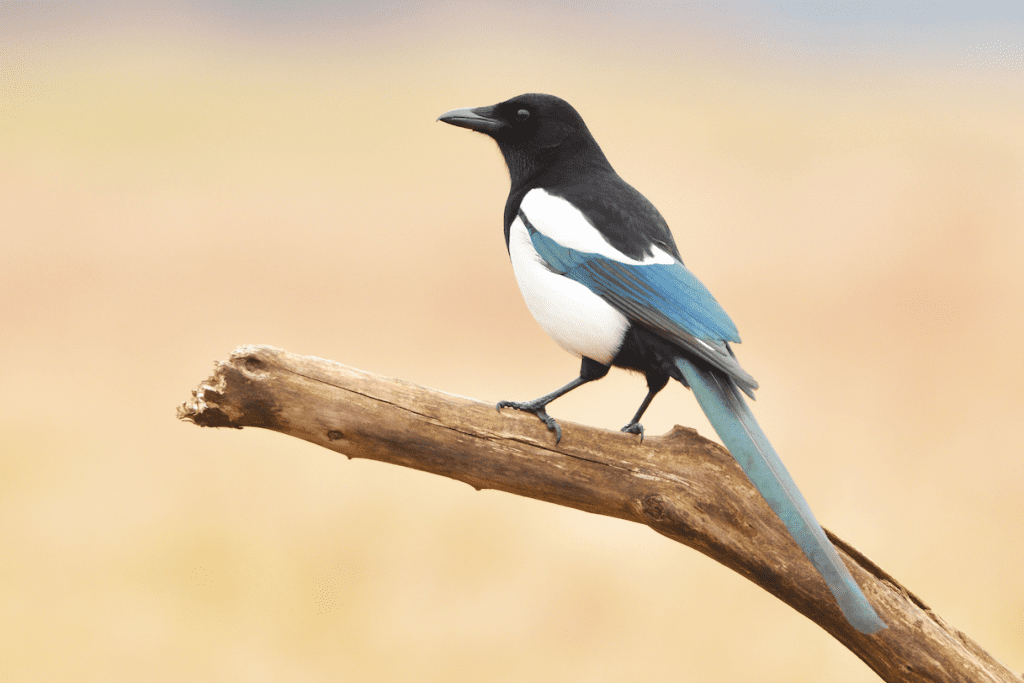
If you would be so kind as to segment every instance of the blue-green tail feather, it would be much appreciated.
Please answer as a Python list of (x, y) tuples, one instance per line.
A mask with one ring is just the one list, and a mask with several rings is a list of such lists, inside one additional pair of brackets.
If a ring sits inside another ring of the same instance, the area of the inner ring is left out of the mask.
[(799, 490), (753, 416), (734, 382), (720, 373), (699, 367), (686, 359), (678, 359), (676, 363), (715, 430), (733, 456), (824, 579), (847, 619), (858, 630), (868, 635), (886, 627), (865, 597), (821, 528)]

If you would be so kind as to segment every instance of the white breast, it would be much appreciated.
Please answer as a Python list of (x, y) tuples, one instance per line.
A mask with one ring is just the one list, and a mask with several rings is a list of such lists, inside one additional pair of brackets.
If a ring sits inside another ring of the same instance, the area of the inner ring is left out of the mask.
[[(583, 285), (551, 271), (534, 248), (526, 227), (518, 216), (510, 227), (509, 250), (515, 275), (527, 306), (542, 328), (564, 349), (578, 356), (583, 356), (604, 364), (609, 364), (621, 346), (629, 324), (627, 319), (606, 302)], [(530, 221), (534, 223), (534, 214), (525, 210)]]

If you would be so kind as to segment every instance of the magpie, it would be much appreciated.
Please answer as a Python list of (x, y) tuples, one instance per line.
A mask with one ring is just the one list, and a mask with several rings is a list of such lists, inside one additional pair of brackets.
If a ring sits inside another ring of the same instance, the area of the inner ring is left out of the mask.
[(513, 270), (527, 306), (542, 328), (564, 349), (582, 359), (579, 376), (557, 390), (529, 402), (502, 401), (496, 405), (536, 414), (560, 442), (561, 427), (546, 411), (547, 404), (582, 385), (605, 376), (612, 365), (645, 374), (648, 391), (634, 416), (622, 431), (644, 437), (640, 419), (671, 377), (691, 389), (718, 435), (828, 585), (849, 623), (863, 634), (886, 628), (844, 565), (744, 400), (743, 393), (753, 399), (758, 383), (740, 366), (729, 343), (740, 343), (737, 327), (701, 282), (685, 267), (667, 223), (654, 206), (616, 173), (576, 110), (561, 98), (542, 94), (524, 94), (494, 105), (448, 111), (437, 120), (488, 135), (497, 143), (509, 170), (511, 187), (504, 211), (504, 235)]

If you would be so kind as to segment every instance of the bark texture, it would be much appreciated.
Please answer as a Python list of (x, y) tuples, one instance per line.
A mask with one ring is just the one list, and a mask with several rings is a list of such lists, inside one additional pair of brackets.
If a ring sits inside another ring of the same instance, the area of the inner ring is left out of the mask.
[(888, 628), (871, 636), (860, 634), (845, 621), (825, 584), (728, 452), (691, 429), (677, 426), (665, 436), (647, 437), (639, 446), (638, 437), (564, 422), (561, 443), (532, 415), (509, 410), (498, 413), (494, 406), (346, 367), (338, 363), (263, 346), (247, 346), (234, 351), (177, 411), (180, 418), (208, 427), (261, 427), (294, 436), (349, 456), (389, 462), (463, 481), (478, 489), (490, 488), (639, 523), (701, 552), (742, 575), (814, 621), (868, 664), (883, 680), (893, 683), (1024, 682), (1024, 678), (1003, 666), (967, 636), (946, 623), (893, 577), (829, 532), (841, 556)]

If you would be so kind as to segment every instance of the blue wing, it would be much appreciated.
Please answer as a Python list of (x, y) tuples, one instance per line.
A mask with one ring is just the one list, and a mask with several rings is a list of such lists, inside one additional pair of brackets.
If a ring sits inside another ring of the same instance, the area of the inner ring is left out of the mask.
[(719, 437), (825, 581), (848, 621), (861, 632), (872, 633), (885, 627), (831, 544), (776, 452), (754, 418), (740, 392), (751, 394), (758, 384), (739, 366), (727, 342), (740, 342), (737, 330), (730, 318), (699, 280), (681, 262), (638, 265), (568, 248), (534, 229), (521, 213), (535, 249), (552, 270), (586, 286), (626, 316), (632, 322), (646, 327), (674, 342), (715, 369), (706, 368), (681, 357), (675, 362)]
[(706, 288), (681, 262), (634, 265), (600, 255), (567, 248), (537, 230), (520, 214), (530, 234), (534, 248), (552, 270), (584, 285), (599, 295), (634, 323), (652, 330), (732, 377), (743, 391), (752, 397), (758, 383), (738, 363), (727, 342), (741, 342), (736, 326)]

